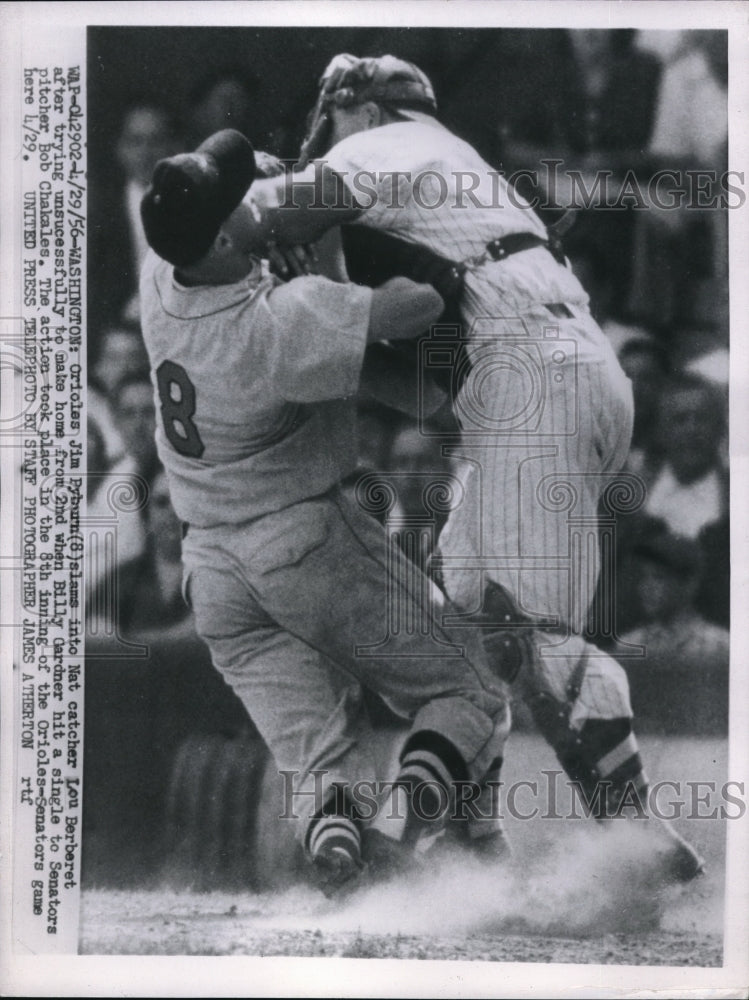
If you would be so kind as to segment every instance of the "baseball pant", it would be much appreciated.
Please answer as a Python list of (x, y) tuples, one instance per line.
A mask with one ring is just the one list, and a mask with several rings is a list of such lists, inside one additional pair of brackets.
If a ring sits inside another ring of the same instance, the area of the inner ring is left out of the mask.
[[(186, 594), (195, 613), (197, 629), (210, 648), (214, 663), (242, 700), (274, 756), (279, 770), (295, 772), (297, 788), (310, 788), (310, 772), (322, 771), (323, 796), (333, 783), (347, 784), (375, 778), (375, 768), (361, 734), (358, 683), (378, 692), (397, 713), (412, 721), (411, 733), (437, 733), (457, 750), (470, 780), (481, 780), (510, 726), (504, 688), (488, 668), (479, 637), (472, 632), (456, 640), (437, 624), (443, 611), (431, 604), (441, 598), (427, 580), (388, 542), (384, 530), (341, 488), (242, 525), (198, 529), (191, 527), (183, 544)], [(317, 800), (311, 795), (297, 796), (303, 830)], [(336, 681), (330, 663), (343, 670), (352, 683)]]
[[(450, 600), (464, 610), (467, 619), (479, 613), (487, 583), (494, 580), (509, 594), (520, 616), (539, 629), (534, 635), (535, 665), (522, 679), (521, 690), (530, 696), (537, 687), (565, 703), (575, 676), (575, 699), (569, 723), (579, 729), (587, 719), (631, 718), (627, 678), (616, 661), (581, 637), (599, 577), (599, 502), (625, 462), (631, 439), (633, 408), (630, 384), (612, 352), (606, 361), (585, 359), (586, 340), (594, 335), (588, 311), (575, 307), (561, 320), (540, 307), (517, 320), (487, 320), (475, 325), (478, 335), (470, 346), (472, 369), (455, 402), (463, 433), (456, 457), (463, 463), (463, 500), (452, 512), (439, 540), (444, 581)], [(617, 496), (615, 502), (627, 504), (629, 498)]]

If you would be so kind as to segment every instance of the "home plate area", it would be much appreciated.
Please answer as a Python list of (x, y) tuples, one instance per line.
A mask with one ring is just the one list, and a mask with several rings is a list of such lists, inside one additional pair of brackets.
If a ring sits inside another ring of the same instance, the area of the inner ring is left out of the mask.
[[(706, 873), (687, 885), (662, 884), (649, 835), (636, 820), (615, 820), (602, 826), (588, 819), (510, 818), (505, 822), (513, 853), (508, 860), (489, 862), (461, 853), (436, 852), (423, 858), (419, 871), (375, 884), (363, 879), (359, 888), (328, 900), (293, 868), (272, 887), (248, 891), (239, 885), (216, 888), (193, 870), (191, 878), (174, 862), (142, 886), (134, 888), (90, 885), (82, 894), (80, 952), (86, 954), (309, 956), (688, 966), (721, 966), (723, 950), (723, 913), (726, 819), (681, 818), (675, 825), (707, 859)], [(648, 737), (642, 743), (652, 781), (712, 782), (719, 791), (725, 779), (727, 743), (719, 738)], [(552, 753), (535, 733), (517, 733), (510, 739), (504, 776), (508, 784), (525, 779), (544, 787), (543, 771), (557, 768)], [(255, 848), (269, 864), (280, 843), (273, 823), (259, 833)], [(556, 810), (564, 816), (567, 807), (561, 796)]]

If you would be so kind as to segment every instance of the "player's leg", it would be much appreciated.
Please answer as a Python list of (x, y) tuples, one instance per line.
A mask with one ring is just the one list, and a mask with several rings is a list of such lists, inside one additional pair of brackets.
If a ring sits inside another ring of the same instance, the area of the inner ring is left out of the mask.
[(362, 821), (355, 791), (363, 780), (373, 784), (376, 774), (368, 743), (360, 740), (361, 693), (356, 684), (339, 685), (320, 654), (270, 620), (230, 568), (201, 565), (189, 574), (189, 599), (195, 613), (197, 630), (208, 644), (215, 665), (238, 695), (273, 755), (283, 791), (283, 820), (295, 823), (307, 858), (313, 863), (323, 890), (334, 889), (356, 876), (362, 867), (361, 850)]
[(626, 675), (620, 665), (607, 655), (578, 636), (563, 636), (564, 641), (554, 643), (561, 637), (534, 631), (529, 633), (533, 652), (518, 679), (518, 687), (521, 695), (530, 708), (538, 729), (554, 749), (568, 776), (581, 787), (593, 815), (600, 819), (612, 816), (631, 787), (639, 794), (647, 785), (636, 739), (632, 730), (632, 714)]
[(534, 668), (524, 671), (520, 680), (526, 701), (540, 730), (556, 752), (558, 760), (580, 794), (583, 806), (596, 820), (605, 821), (625, 814), (647, 819), (658, 850), (664, 853), (663, 866), (666, 877), (686, 882), (702, 872), (704, 861), (671, 825), (651, 815), (648, 803), (649, 781), (645, 773), (633, 724), (627, 676), (621, 665), (599, 649), (576, 636), (557, 648), (570, 650), (578, 642), (581, 651), (555, 657), (553, 644), (544, 650), (545, 637), (534, 632), (534, 640), (540, 648)]
[[(387, 537), (380, 525), (360, 509), (352, 497), (337, 493), (266, 518), (241, 556), (247, 577), (265, 611), (279, 624), (334, 661), (379, 695), (413, 725), (401, 751), (399, 784), (419, 793), (420, 807), (410, 819), (430, 826), (443, 819), (453, 800), (455, 785), (482, 778), (496, 755), (491, 744), (506, 736), (509, 723), (503, 687), (487, 667), (478, 636), (472, 633), (456, 644), (440, 625), (438, 605), (444, 598)], [(288, 551), (288, 537), (294, 531), (293, 552)]]
[[(463, 489), (461, 501), (452, 511), (440, 537), (438, 564), (446, 594), (462, 613), (451, 618), (458, 636), (474, 629), (481, 637), (491, 664), (511, 684), (529, 657), (529, 622), (552, 623), (560, 620), (559, 606), (568, 614), (570, 583), (567, 554), (568, 528), (564, 511), (542, 509), (538, 517), (538, 488), (552, 487), (555, 475), (564, 466), (554, 430), (562, 434), (573, 425), (566, 390), (575, 380), (574, 372), (564, 368), (566, 381), (543, 386), (545, 354), (531, 336), (531, 330), (517, 322), (504, 330), (495, 344), (483, 344), (474, 356), (474, 369), (462, 389), (458, 407), (464, 418), (464, 436), (455, 456), (461, 461)], [(505, 849), (499, 820), (468, 822), (469, 844), (502, 853)], [(498, 744), (491, 780), (481, 792), (483, 799), (497, 798), (491, 787), (499, 780), (502, 749)], [(569, 487), (568, 477), (561, 482), (562, 489)], [(534, 401), (534, 390), (542, 397)]]
[[(591, 813), (599, 819), (609, 817), (630, 800), (646, 815), (648, 784), (635, 735), (626, 673), (614, 659), (580, 637), (600, 574), (599, 537), (601, 500), (615, 528), (616, 514), (635, 508), (642, 497), (637, 482), (615, 478), (629, 450), (633, 413), (631, 387), (612, 356), (609, 364), (577, 364), (575, 385), (578, 404), (577, 432), (560, 442), (558, 456), (550, 461), (556, 467), (546, 478), (547, 488), (535, 490), (541, 502), (538, 519), (553, 515), (554, 490), (562, 488), (574, 496), (574, 504), (568, 504), (566, 540), (558, 526), (547, 530), (548, 541), (559, 544), (558, 554), (568, 559), (572, 583), (565, 606), (562, 596), (549, 610), (560, 616), (562, 642), (549, 633), (532, 632), (536, 652), (525, 675), (526, 696), (539, 727), (554, 748), (565, 771), (592, 802)], [(694, 850), (668, 825), (652, 819), (667, 850), (667, 874), (686, 881), (700, 872), (703, 863)]]
[[(502, 665), (521, 664), (518, 683), (538, 724), (570, 777), (579, 783), (593, 803), (607, 789), (602, 808), (614, 808), (628, 793), (643, 798), (647, 787), (632, 726), (627, 680), (618, 664), (578, 637), (596, 586), (599, 571), (598, 506), (601, 494), (626, 456), (632, 423), (631, 390), (618, 369), (603, 365), (575, 365), (559, 382), (549, 381), (537, 435), (522, 431), (481, 450), (463, 445), (473, 461), (466, 503), (454, 511), (440, 540), (447, 593), (468, 613), (468, 620), (481, 628), (489, 657), (500, 651)], [(523, 410), (510, 367), (497, 366), (496, 376), (504, 388), (487, 396), (494, 421), (501, 426), (503, 416)], [(693, 874), (699, 869), (699, 858), (679, 839), (673, 853), (675, 867)], [(545, 619), (556, 624), (555, 635), (522, 628)], [(571, 415), (567, 396), (573, 389), (575, 408)]]
[[(629, 810), (649, 819), (658, 851), (664, 852), (663, 867), (667, 877), (686, 882), (701, 872), (704, 862), (672, 826), (648, 814), (648, 785), (634, 728), (627, 676), (622, 667), (604, 652), (571, 632), (542, 630), (519, 626), (523, 619), (508, 594), (492, 582), (486, 588), (481, 612), (470, 617), (472, 626), (480, 630), (489, 658), (499, 653), (499, 669), (513, 669), (505, 678), (530, 709), (538, 730), (554, 750), (584, 808), (600, 822)], [(484, 836), (491, 849), (493, 837), (499, 853), (503, 848), (500, 824), (483, 821), (469, 823), (468, 829), (480, 848)], [(488, 797), (491, 791), (488, 785), (483, 796)]]

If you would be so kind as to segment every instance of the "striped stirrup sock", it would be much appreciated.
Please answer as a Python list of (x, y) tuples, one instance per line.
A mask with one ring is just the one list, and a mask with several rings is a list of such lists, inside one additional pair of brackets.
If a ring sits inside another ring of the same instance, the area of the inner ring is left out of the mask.
[(358, 865), (361, 861), (361, 838), (355, 810), (343, 786), (332, 785), (327, 800), (311, 819), (306, 834), (305, 843), (308, 856), (314, 861), (321, 856), (345, 853)]
[(316, 817), (311, 823), (307, 841), (309, 857), (313, 860), (322, 855), (337, 852), (346, 852), (358, 865), (361, 860), (361, 844), (359, 831), (355, 821), (345, 816), (332, 815)]
[(405, 745), (401, 755), (400, 768), (396, 782), (407, 790), (409, 802), (408, 817), (404, 834), (404, 841), (415, 842), (428, 832), (433, 833), (444, 825), (454, 801), (455, 782), (466, 780), (467, 773), (465, 764), (457, 750), (446, 738), (435, 732), (424, 730), (411, 735)]

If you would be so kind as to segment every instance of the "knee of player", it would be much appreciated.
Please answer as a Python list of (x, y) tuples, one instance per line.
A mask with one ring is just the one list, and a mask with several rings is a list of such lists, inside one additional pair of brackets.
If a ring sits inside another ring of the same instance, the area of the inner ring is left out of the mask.
[(469, 696), (473, 703), (478, 708), (488, 717), (492, 724), (494, 736), (499, 737), (504, 733), (504, 739), (509, 734), (511, 721), (510, 717), (509, 698), (507, 687), (502, 681), (492, 678), (491, 684), (483, 687), (477, 692)]
[(629, 698), (629, 680), (626, 672), (620, 663), (601, 651), (597, 651), (595, 655), (590, 656), (585, 678), (591, 683), (603, 686), (613, 691), (628, 702)]

